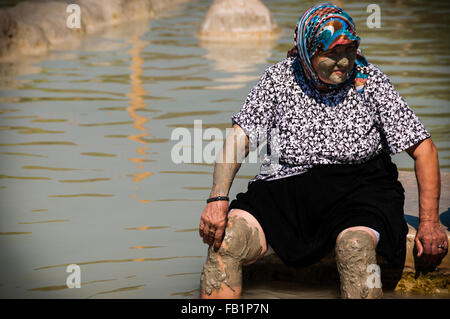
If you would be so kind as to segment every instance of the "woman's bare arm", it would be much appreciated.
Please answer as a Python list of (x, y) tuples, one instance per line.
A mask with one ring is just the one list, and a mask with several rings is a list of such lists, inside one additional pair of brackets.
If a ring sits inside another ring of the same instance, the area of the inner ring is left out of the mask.
[[(209, 197), (224, 196), (228, 196), (229, 191), (235, 176), (240, 167), (242, 162), (248, 154), (249, 150), (249, 140), (242, 128), (235, 124), (232, 130), (226, 139), (222, 148), (217, 157), (214, 169), (212, 190)], [(199, 229), (199, 235), (203, 238), (203, 242), (209, 245), (213, 244), (216, 249), (220, 247), (227, 221), (228, 201), (216, 201), (207, 204), (202, 214)]]
[[(419, 193), (419, 227), (416, 236), (415, 241), (417, 249), (417, 257), (421, 257), (422, 266), (426, 268), (433, 268), (439, 264), (448, 251), (448, 239), (444, 230), (440, 227), (439, 218), (439, 203), (441, 183), (437, 148), (429, 137), (405, 151), (415, 160), (414, 164)], [(439, 245), (444, 245), (443, 249), (438, 248)]]
[(217, 157), (214, 169), (213, 180), (213, 186), (209, 197), (222, 196), (227, 196), (228, 194), (235, 176), (240, 167), (242, 162), (248, 154), (249, 148), (249, 140), (242, 128), (235, 124), (232, 130), (225, 140), (223, 147)]

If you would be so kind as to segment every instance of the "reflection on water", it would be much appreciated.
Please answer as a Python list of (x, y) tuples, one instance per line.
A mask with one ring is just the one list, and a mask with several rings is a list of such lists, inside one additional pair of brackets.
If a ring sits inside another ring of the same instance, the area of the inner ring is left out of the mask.
[(27, 180), (25, 179), (38, 180), (51, 180), (51, 178), (45, 177), (27, 176), (10, 176), (1, 174), (0, 177), (0, 179), (22, 179)]
[[(29, 291), (52, 291), (57, 290), (68, 289), (67, 285), (58, 285), (56, 286), (50, 286), (42, 287), (27, 289)], [(96, 280), (88, 282), (80, 283), (81, 286), (85, 286), (91, 284), (97, 283), (108, 282), (117, 280), (119, 279), (106, 279), (104, 280)]]
[[(52, 52), (40, 59), (25, 60), (12, 64), (0, 63), (0, 212), (0, 247), (3, 259), (0, 274), (0, 293), (1, 297), (77, 298), (198, 298), (201, 267), (208, 253), (198, 234), (199, 219), (210, 190), (213, 166), (209, 163), (175, 164), (170, 157), (172, 147), (179, 141), (170, 140), (174, 128), (187, 128), (193, 137), (194, 120), (202, 120), (202, 129), (217, 128), (223, 131), (231, 125), (230, 118), (241, 106), (247, 94), (268, 66), (283, 59), (292, 45), (293, 30), (299, 15), (314, 3), (290, 0), (266, 2), (283, 33), (276, 42), (252, 43), (231, 46), (198, 41), (196, 34), (212, 1), (196, 0), (159, 19), (129, 23), (86, 38), (78, 49)], [(401, 1), (381, 1), (382, 29), (368, 29), (365, 24), (369, 2), (340, 1), (356, 22), (362, 40), (361, 46), (368, 60), (386, 72), (402, 95), (424, 122), (439, 149), (441, 170), (450, 170), (449, 81), (450, 68), (449, 43), (441, 38), (450, 31), (446, 18), (450, 5), (435, 1), (408, 3)], [(334, 289), (275, 282), (246, 287), (243, 298), (336, 298), (339, 294)], [(258, 171), (258, 164), (244, 164), (235, 179), (230, 196), (246, 189), (247, 183)], [(66, 289), (66, 267), (74, 263), (81, 266), (81, 289)], [(401, 170), (413, 170), (413, 161), (404, 152), (393, 158)], [(395, 293), (384, 295), (389, 298), (403, 297)], [(201, 139), (204, 146), (211, 141)]]
[[(144, 61), (142, 57), (141, 58), (142, 51), (148, 44), (148, 42), (139, 40), (141, 34), (132, 37), (131, 40), (132, 49), (128, 51), (132, 57), (132, 64), (130, 68), (133, 71), (130, 77), (131, 85), (131, 92), (127, 95), (130, 99), (130, 106), (126, 109), (130, 118), (134, 119), (133, 126), (135, 129), (144, 133), (129, 135), (128, 139), (138, 144), (149, 145), (149, 142), (144, 139), (149, 136), (148, 129), (145, 125), (148, 121), (147, 117), (137, 113), (140, 109), (145, 109), (146, 103), (144, 97), (149, 94), (144, 88), (142, 82), (142, 65)], [(137, 169), (143, 169), (143, 163), (151, 161), (146, 158), (148, 154), (147, 150), (152, 148), (148, 146), (140, 146), (136, 149), (136, 153), (141, 156), (130, 158), (128, 160), (137, 164), (138, 164)], [(154, 174), (150, 171), (139, 172), (134, 175), (133, 182), (138, 183)], [(144, 200), (140, 199), (138, 201), (142, 202)]]
[(64, 198), (81, 197), (112, 197), (115, 195), (109, 194), (105, 194), (87, 193), (81, 193), (79, 194), (70, 194), (52, 195), (48, 195), (48, 197), (60, 198)]
[(163, 248), (167, 246), (132, 246), (134, 247), (130, 247), (130, 249), (142, 249), (157, 248)]
[(34, 141), (36, 142), (32, 142), (12, 143), (0, 143), (0, 146), (26, 146), (45, 145), (71, 145), (75, 146), (76, 144), (72, 142), (64, 141)]
[(170, 228), (170, 226), (143, 226), (139, 227), (129, 228), (124, 228), (127, 230), (140, 230), (157, 229)]
[(91, 156), (106, 157), (114, 157), (118, 156), (116, 154), (112, 154), (96, 152), (84, 152), (79, 154), (84, 155)]
[[(85, 262), (76, 262), (76, 264), (80, 266), (94, 264), (113, 263), (134, 262), (158, 261), (170, 260), (174, 259), (193, 258), (202, 258), (202, 256), (172, 256), (174, 257), (170, 257), (148, 258), (142, 258), (122, 259), (104, 260), (100, 260)], [(34, 269), (35, 270), (41, 270), (60, 267), (66, 267), (70, 264), (58, 264), (60, 265), (55, 265), (39, 267)]]
[(0, 232), (0, 235), (17, 235), (26, 234), (30, 234), (33, 232)]
[(72, 180), (59, 180), (59, 182), (64, 183), (82, 183), (89, 182), (104, 181), (111, 180), (111, 178), (90, 178), (90, 179)]
[(180, 295), (186, 297), (190, 297), (192, 298), (194, 296), (199, 295), (200, 291), (200, 289), (193, 289), (193, 290), (182, 292), (171, 293), (170, 295), (173, 296), (178, 296)]
[(29, 169), (44, 170), (61, 171), (72, 171), (77, 170), (79, 169), (71, 168), (59, 168), (53, 167), (35, 166), (22, 166), (22, 169)]
[(44, 221), (28, 222), (20, 222), (17, 224), (33, 224), (44, 223), (61, 222), (66, 222), (70, 220), (67, 219), (63, 219), (65, 220), (50, 220)]
[(120, 292), (134, 290), (142, 289), (145, 285), (138, 285), (136, 286), (132, 286), (124, 287), (116, 289), (105, 291), (103, 291), (99, 292), (87, 297), (87, 298), (91, 298), (95, 296), (100, 295), (108, 294)]
[(48, 156), (38, 154), (22, 153), (6, 152), (1, 152), (1, 154), (9, 155), (22, 156), (40, 157), (46, 157)]
[(203, 57), (214, 61), (214, 70), (233, 74), (240, 73), (248, 74), (249, 73), (258, 70), (254, 67), (258, 64), (264, 64), (271, 55), (271, 50), (274, 46), (274, 41), (250, 42), (246, 42), (230, 45), (230, 43), (210, 42), (202, 40), (198, 44), (208, 52)]
[(175, 230), (175, 232), (198, 232), (199, 228), (188, 228), (190, 229), (185, 229)]

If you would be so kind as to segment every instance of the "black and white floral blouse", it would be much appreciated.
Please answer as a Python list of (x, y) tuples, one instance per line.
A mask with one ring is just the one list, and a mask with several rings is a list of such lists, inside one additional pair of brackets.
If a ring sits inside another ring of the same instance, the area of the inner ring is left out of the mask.
[(253, 149), (267, 136), (269, 155), (262, 163), (260, 172), (252, 181), (259, 179), (271, 180), (303, 173), (318, 164), (333, 164), (362, 163), (383, 152), (395, 154), (408, 148), (429, 137), (430, 134), (413, 111), (395, 89), (389, 79), (377, 66), (370, 64), (359, 71), (369, 75), (363, 93), (358, 93), (352, 84), (330, 93), (320, 93), (306, 81), (294, 58), (287, 58), (266, 69), (262, 77), (252, 89), (240, 111), (231, 117), (233, 124), (238, 124), (249, 137)]

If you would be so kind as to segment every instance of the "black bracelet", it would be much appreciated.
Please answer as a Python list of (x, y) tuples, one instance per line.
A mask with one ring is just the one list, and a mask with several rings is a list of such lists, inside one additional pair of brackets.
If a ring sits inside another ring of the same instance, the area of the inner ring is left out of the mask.
[(216, 201), (229, 201), (229, 197), (225, 196), (216, 196), (218, 197), (213, 197), (206, 200), (207, 204), (208, 203)]

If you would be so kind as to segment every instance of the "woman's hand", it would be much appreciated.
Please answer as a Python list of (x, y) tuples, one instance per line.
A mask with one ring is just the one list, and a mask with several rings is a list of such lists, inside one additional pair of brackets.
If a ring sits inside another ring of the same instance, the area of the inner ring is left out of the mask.
[(214, 248), (217, 250), (219, 249), (222, 242), (225, 229), (227, 223), (228, 203), (227, 201), (215, 201), (207, 204), (202, 214), (199, 229), (199, 235), (203, 238), (203, 242), (210, 246), (214, 244)]
[(448, 239), (447, 235), (438, 222), (430, 221), (421, 221), (418, 230), (416, 234), (415, 241), (417, 252), (417, 259), (419, 268), (428, 271), (432, 271), (440, 264), (442, 260), (448, 252)]
[[(242, 128), (238, 125), (234, 124), (232, 129), (225, 141), (221, 151), (218, 154), (214, 168), (213, 179), (213, 186), (209, 197), (224, 196), (228, 196), (229, 191), (235, 176), (240, 167), (243, 160), (248, 155), (249, 149), (249, 140)], [(202, 213), (199, 230), (199, 234), (203, 238), (203, 242), (210, 246), (214, 244), (214, 247), (217, 251), (221, 245), (227, 221), (228, 205), (228, 201), (214, 201), (207, 204)]]
[(416, 259), (418, 268), (427, 271), (432, 271), (441, 261), (447, 253), (448, 249), (448, 239), (446, 233), (441, 227), (439, 223), (439, 204), (441, 183), (437, 148), (432, 141), (430, 137), (407, 149), (406, 152), (415, 160), (415, 169), (419, 192), (419, 227), (415, 239), (415, 248), (417, 251)]

